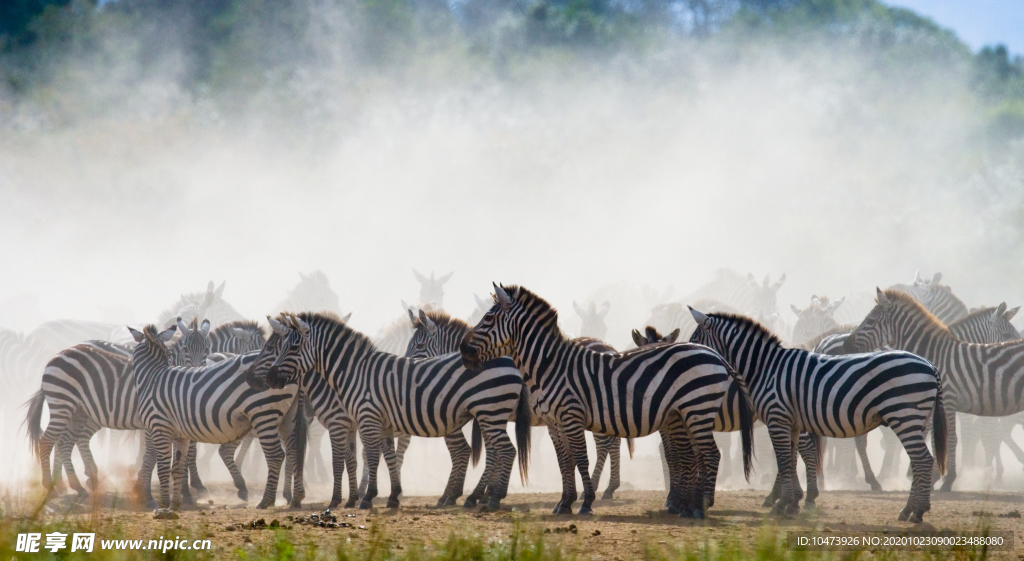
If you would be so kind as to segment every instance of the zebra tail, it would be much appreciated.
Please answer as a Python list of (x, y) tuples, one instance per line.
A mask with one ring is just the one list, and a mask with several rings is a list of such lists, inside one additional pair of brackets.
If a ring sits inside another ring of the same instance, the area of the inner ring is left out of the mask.
[(30, 399), (26, 404), (28, 408), (27, 416), (25, 422), (33, 454), (38, 455), (38, 446), (43, 430), (41, 426), (41, 420), (45, 398), (42, 390), (38, 390)]
[(525, 486), (529, 480), (528, 472), (531, 448), (532, 414), (529, 402), (529, 394), (525, 384), (522, 387), (516, 410), (516, 445), (518, 454), (519, 470), (522, 484)]
[(823, 476), (824, 468), (824, 455), (826, 440), (824, 436), (809, 433), (811, 437), (815, 449), (814, 451), (818, 466), (818, 474)]
[(483, 445), (482, 433), (478, 421), (474, 418), (471, 431), (472, 453), (471, 459), (473, 467), (476, 467), (479, 462), (481, 456)]
[[(295, 463), (294, 478), (303, 478), (304, 462), (306, 456), (309, 433), (309, 420), (305, 413), (305, 409), (300, 405), (295, 416), (293, 436), (295, 443), (296, 465)], [(299, 394), (304, 404), (309, 402), (304, 394)]]
[(948, 430), (941, 386), (940, 381), (936, 397), (936, 401), (933, 414), (933, 434), (934, 440), (933, 445), (940, 475), (945, 476), (947, 465), (947, 430)]
[(754, 446), (754, 438), (753, 436), (755, 417), (749, 396), (745, 390), (741, 388), (739, 395), (739, 405), (740, 427), (743, 456), (744, 477), (749, 483), (749, 478), (753, 468)]
[(626, 439), (628, 452), (631, 460), (633, 458), (635, 450), (635, 440), (631, 437), (627, 437)]

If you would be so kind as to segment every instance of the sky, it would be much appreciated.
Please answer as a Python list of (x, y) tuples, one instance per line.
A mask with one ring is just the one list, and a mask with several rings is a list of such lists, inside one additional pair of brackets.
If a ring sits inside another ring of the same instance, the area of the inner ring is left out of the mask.
[(909, 8), (934, 20), (940, 25), (954, 30), (958, 36), (976, 50), (986, 45), (1001, 43), (1007, 45), (1011, 52), (1017, 54), (1024, 54), (1024, 0), (897, 0), (887, 4)]

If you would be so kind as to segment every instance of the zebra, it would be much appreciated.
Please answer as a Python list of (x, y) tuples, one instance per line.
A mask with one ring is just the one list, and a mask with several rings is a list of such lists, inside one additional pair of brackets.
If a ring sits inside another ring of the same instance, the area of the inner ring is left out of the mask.
[(342, 316), (338, 295), (331, 289), (327, 276), (322, 272), (318, 270), (308, 274), (299, 273), (300, 281), (292, 290), (285, 299), (274, 307), (272, 314), (276, 314), (292, 310), (302, 310), (334, 313)]
[(707, 315), (691, 310), (698, 327), (690, 342), (708, 345), (730, 361), (749, 390), (759, 417), (769, 428), (782, 482), (781, 496), (772, 513), (792, 515), (800, 510), (794, 499), (795, 473), (794, 439), (799, 432), (845, 438), (864, 434), (882, 424), (894, 429), (911, 458), (914, 478), (907, 505), (899, 514), (898, 520), (920, 523), (924, 513), (930, 510), (931, 474), (935, 461), (925, 445), (930, 416), (934, 414), (935, 447), (940, 474), (946, 470), (946, 429), (942, 382), (936, 369), (926, 360), (907, 352), (897, 351), (838, 357), (785, 348), (767, 328), (745, 317), (715, 314)]
[[(800, 456), (804, 460), (808, 485), (808, 491), (805, 503), (808, 508), (813, 507), (819, 493), (817, 487), (820, 459), (818, 439), (812, 438), (806, 434), (801, 434), (798, 446)], [(715, 420), (715, 433), (735, 432), (741, 428), (739, 401), (740, 397), (740, 385), (732, 384), (719, 412)], [(632, 336), (637, 347), (674, 343), (680, 334), (678, 329), (665, 336), (661, 335), (653, 326), (647, 326), (643, 334), (634, 328)], [(663, 443), (660, 448), (667, 486), (681, 487), (684, 483), (680, 481), (672, 481)], [(766, 498), (762, 506), (773, 506), (781, 491), (781, 485), (777, 475), (776, 480), (771, 492)], [(802, 490), (798, 490), (798, 495), (802, 495)], [(727, 456), (729, 448), (725, 448)]]
[(487, 453), (485, 469), (490, 495), (487, 509), (496, 510), (505, 496), (516, 452), (505, 429), (510, 416), (527, 422), (515, 424), (521, 478), (527, 478), (531, 416), (527, 392), (522, 376), (510, 359), (502, 358), (483, 364), (464, 365), (459, 353), (418, 361), (378, 351), (369, 338), (328, 315), (305, 312), (294, 316), (279, 316), (279, 320), (268, 318), (274, 331), (256, 363), (270, 387), (279, 387), (311, 370), (318, 372), (338, 394), (349, 413), (355, 415), (369, 467), (369, 482), (358, 507), (368, 510), (377, 494), (377, 468), (382, 451), (388, 465), (392, 486), (388, 508), (398, 507), (401, 490), (391, 438), (397, 433), (428, 437), (443, 437), (459, 431), (471, 418), (477, 422)]
[(930, 281), (923, 279), (918, 271), (915, 275), (915, 281), (910, 285), (899, 284), (891, 286), (889, 290), (896, 290), (907, 294), (920, 303), (946, 326), (968, 315), (969, 311), (966, 305), (952, 293), (951, 288), (940, 284), (942, 277), (941, 272), (936, 272)]
[[(460, 344), (471, 328), (468, 324), (443, 312), (425, 312), (420, 309), (418, 318), (410, 312), (410, 318), (415, 330), (406, 354), (409, 358), (427, 358), (457, 352)], [(620, 485), (620, 454), (621, 444), (619, 438), (596, 434), (594, 436), (597, 453), (592, 479), (599, 482), (606, 458), (610, 458), (610, 481), (602, 496), (602, 500), (611, 500)], [(446, 443), (452, 452), (453, 465), (463, 469), (462, 473), (454, 475), (454, 486), (451, 482), (448, 487), (455, 487), (460, 495), (465, 476), (464, 469), (466, 465), (464, 454), (467, 459), (470, 450), (462, 434), (456, 433), (446, 437)], [(596, 338), (582, 337), (572, 340), (594, 351), (611, 354), (616, 353), (615, 349)], [(569, 465), (571, 458), (564, 454), (558, 458), (559, 465)], [(631, 457), (635, 449), (633, 441), (630, 437), (626, 442)], [(545, 426), (535, 414), (533, 418), (533, 426)], [(472, 495), (482, 494), (482, 489), (476, 489)], [(457, 452), (460, 462), (455, 462)]]
[[(179, 451), (186, 450), (190, 440), (224, 443), (236, 442), (251, 429), (256, 430), (263, 448), (269, 472), (263, 498), (256, 508), (263, 509), (272, 506), (275, 501), (278, 479), (284, 458), (279, 429), (289, 410), (298, 406), (296, 385), (259, 391), (248, 386), (247, 380), (258, 373), (250, 371), (260, 352), (253, 352), (231, 358), (207, 367), (191, 368), (171, 367), (166, 342), (173, 338), (177, 325), (158, 333), (155, 325), (148, 325), (141, 331), (129, 328), (137, 343), (133, 351), (133, 360), (139, 412), (147, 428), (147, 435), (157, 457), (157, 469), (160, 482), (160, 509), (177, 510), (181, 505), (180, 484), (183, 475), (184, 455)], [(297, 477), (293, 506), (302, 499), (301, 477)], [(172, 466), (172, 447), (180, 452), (173, 457)]]
[(188, 320), (199, 317), (203, 317), (209, 319), (214, 327), (230, 322), (244, 319), (242, 315), (223, 299), (226, 281), (215, 288), (214, 283), (210, 281), (205, 292), (182, 295), (179, 301), (161, 313), (158, 317), (158, 324), (165, 328), (175, 324), (175, 317), (182, 317)]
[(451, 272), (439, 278), (435, 278), (433, 270), (429, 279), (415, 270), (412, 272), (421, 285), (421, 289), (419, 301), (421, 305), (432, 304), (434, 309), (441, 309), (443, 306), (443, 300), (444, 294), (443, 285), (449, 281), (454, 272)]
[[(878, 288), (876, 306), (848, 338), (844, 348), (848, 352), (889, 346), (918, 354), (936, 365), (942, 374), (948, 430), (948, 449), (955, 452), (957, 441), (955, 426), (957, 412), (989, 417), (1005, 416), (1024, 411), (1024, 398), (1020, 386), (1024, 379), (1024, 369), (1021, 364), (1024, 354), (1024, 342), (1018, 341), (993, 344), (977, 344), (960, 341), (941, 321), (910, 295), (896, 290), (883, 291)], [(955, 453), (950, 453), (950, 466), (939, 491), (949, 492), (956, 477)]]
[(1007, 310), (1007, 304), (1003, 302), (997, 307), (983, 307), (973, 310), (967, 315), (947, 325), (951, 333), (959, 340), (971, 343), (988, 344), (1020, 340), (1021, 334), (1010, 322), (1020, 307)]
[(573, 300), (573, 309), (582, 321), (580, 332), (580, 337), (591, 337), (602, 341), (606, 338), (607, 332), (607, 326), (604, 321), (610, 309), (610, 302), (604, 302), (599, 311), (594, 302), (590, 303), (587, 309), (583, 309)]
[[(90, 438), (102, 427), (124, 430), (144, 429), (138, 414), (137, 399), (132, 372), (131, 349), (103, 341), (89, 341), (61, 352), (49, 362), (45, 368), (40, 389), (31, 400), (27, 420), (32, 446), (42, 467), (44, 488), (51, 491), (54, 480), (59, 479), (61, 465), (67, 471), (70, 486), (83, 497), (88, 494), (78, 481), (71, 459), (72, 448), (77, 445), (85, 465), (89, 488), (93, 487), (98, 471), (89, 446)], [(208, 322), (197, 328), (195, 320), (189, 329), (179, 318), (178, 325), (184, 334), (169, 351), (172, 362), (187, 366), (200, 365), (209, 351)], [(148, 485), (143, 486), (143, 475), (150, 477), (152, 466), (142, 471), (137, 486), (144, 498), (148, 495)], [(50, 420), (44, 433), (40, 427), (43, 402), (49, 407)], [(49, 461), (54, 442), (58, 446), (51, 476)], [(201, 492), (201, 482), (195, 477), (196, 489)], [(194, 449), (189, 451), (194, 459)]]
[[(591, 514), (596, 495), (589, 471), (584, 430), (611, 436), (636, 438), (660, 431), (663, 439), (674, 443), (667, 451), (671, 467), (677, 459), (671, 455), (685, 439), (692, 439), (696, 446), (695, 463), (703, 482), (701, 501), (691, 509), (679, 501), (683, 497), (669, 496), (682, 515), (700, 518), (714, 503), (715, 482), (720, 455), (712, 435), (714, 419), (733, 377), (727, 364), (716, 354), (703, 347), (687, 344), (657, 345), (616, 354), (597, 353), (567, 339), (557, 325), (558, 312), (544, 300), (523, 287), (494, 285), (496, 303), (459, 345), (464, 361), (470, 368), (504, 355), (511, 356), (529, 384), (535, 410), (552, 431), (556, 452), (574, 458), (584, 486), (583, 503), (578, 514)], [(577, 497), (572, 465), (563, 470), (563, 497), (553, 511), (557, 513), (569, 512)], [(744, 440), (744, 465), (749, 468), (749, 439)], [(749, 435), (752, 425), (751, 415), (744, 415), (745, 434)]]
[(845, 297), (830, 303), (828, 297), (812, 296), (810, 305), (802, 310), (791, 304), (791, 309), (798, 319), (793, 329), (791, 340), (795, 342), (804, 342), (816, 337), (820, 334), (839, 327), (833, 316), (836, 309), (844, 302)]

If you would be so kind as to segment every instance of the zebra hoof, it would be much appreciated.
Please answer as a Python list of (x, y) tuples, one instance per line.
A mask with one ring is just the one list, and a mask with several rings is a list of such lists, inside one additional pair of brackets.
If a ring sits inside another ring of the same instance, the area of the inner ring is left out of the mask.
[(248, 493), (246, 489), (240, 489), (237, 493), (238, 498), (242, 500), (247, 502), (248, 500)]
[(908, 521), (912, 513), (912, 509), (907, 505), (900, 513), (897, 520), (901, 522)]
[(462, 507), (468, 509), (477, 507), (478, 503), (478, 499), (474, 497), (470, 496), (465, 501)]
[(328, 506), (328, 510), (333, 510), (337, 508), (341, 504), (341, 500), (339, 499), (332, 499)]
[(785, 512), (785, 516), (788, 518), (792, 518), (796, 516), (800, 511), (800, 507), (796, 505), (791, 504), (786, 507)]
[(817, 508), (815, 502), (810, 500), (806, 500), (804, 504), (804, 509), (807, 510), (816, 510)]
[(698, 509), (694, 509), (690, 514), (690, 518), (698, 520), (703, 519), (705, 518), (705, 514), (702, 510)]
[(400, 507), (400, 503), (398, 499), (399, 498), (393, 497), (388, 500), (386, 504), (386, 508), (393, 509), (398, 508)]
[(145, 507), (148, 509), (156, 509), (158, 505), (158, 504), (154, 499), (150, 499), (145, 502)]
[(952, 482), (948, 482), (950, 483), (944, 483), (936, 492), (947, 493), (951, 492)]
[(773, 496), (770, 496), (766, 497), (761, 506), (764, 507), (773, 507), (775, 504), (776, 500)]
[(915, 512), (910, 516), (911, 517), (907, 520), (911, 523), (915, 524), (919, 524), (923, 523), (923, 518), (921, 513)]
[(203, 486), (199, 486), (201, 487), (194, 488), (195, 497), (198, 499), (202, 499), (208, 497), (209, 497), (209, 492), (207, 488)]
[(667, 511), (669, 514), (678, 515), (683, 514), (682, 510), (678, 507), (674, 505), (666, 503)]
[(500, 501), (489, 501), (487, 505), (481, 505), (479, 510), (482, 512), (496, 512), (500, 510)]
[(605, 491), (602, 495), (601, 500), (614, 500), (613, 493), (614, 495), (614, 491)]
[(154, 519), (161, 520), (176, 520), (180, 518), (178, 514), (169, 509), (157, 509), (154, 515)]
[(359, 507), (357, 507), (361, 510), (368, 510), (372, 508), (372, 504), (371, 501), (363, 499), (359, 504)]
[(355, 508), (356, 506), (356, 497), (351, 497), (350, 500), (345, 503), (344, 508), (348, 509)]
[(289, 502), (289, 507), (295, 509), (300, 509), (301, 507), (301, 499), (297, 500), (294, 500)]
[(593, 516), (594, 514), (593, 510), (590, 506), (584, 505), (580, 507), (580, 508), (577, 514), (580, 516)]
[(291, 492), (287, 492), (287, 491), (282, 493), (282, 495), (285, 500), (286, 501), (290, 502), (292, 498)]
[(556, 515), (568, 514), (572, 514), (572, 508), (559, 504), (553, 509), (552, 513)]

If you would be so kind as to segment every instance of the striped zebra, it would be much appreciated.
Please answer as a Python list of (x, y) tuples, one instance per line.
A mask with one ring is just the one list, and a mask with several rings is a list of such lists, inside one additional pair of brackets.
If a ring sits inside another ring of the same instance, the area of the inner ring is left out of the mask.
[(919, 523), (930, 508), (931, 478), (934, 461), (925, 443), (930, 417), (934, 414), (935, 445), (940, 473), (946, 471), (946, 415), (943, 409), (943, 390), (938, 371), (927, 361), (910, 353), (897, 351), (838, 357), (785, 348), (766, 328), (748, 318), (717, 314), (705, 315), (693, 309), (698, 326), (690, 341), (710, 346), (732, 363), (749, 390), (759, 417), (769, 428), (782, 482), (781, 496), (772, 513), (792, 515), (800, 510), (794, 499), (796, 483), (794, 441), (800, 431), (830, 437), (848, 438), (864, 434), (882, 424), (893, 428), (910, 456), (914, 475), (910, 497), (898, 520)]
[(607, 337), (607, 326), (605, 322), (605, 318), (610, 310), (610, 302), (604, 302), (599, 311), (595, 303), (591, 302), (586, 310), (573, 301), (573, 309), (582, 321), (581, 327), (579, 332), (581, 337), (590, 337), (602, 341)]
[[(988, 417), (1001, 417), (1021, 412), (1024, 408), (1024, 392), (1020, 389), (1024, 379), (1024, 340), (993, 344), (978, 344), (961, 341), (935, 316), (911, 296), (897, 290), (877, 290), (877, 305), (848, 338), (844, 348), (848, 353), (887, 346), (912, 352), (932, 362), (942, 374), (948, 430), (948, 449), (955, 452), (957, 441), (955, 428), (956, 412)], [(940, 490), (949, 492), (957, 476), (954, 452), (950, 453), (949, 468)]]
[[(181, 486), (185, 457), (180, 451), (187, 450), (190, 441), (222, 443), (236, 442), (250, 430), (257, 431), (268, 465), (269, 472), (263, 498), (256, 508), (267, 508), (274, 505), (279, 475), (284, 458), (279, 430), (290, 409), (297, 408), (297, 386), (290, 386), (259, 391), (249, 387), (250, 369), (255, 363), (258, 353), (254, 352), (234, 357), (210, 366), (195, 368), (172, 367), (166, 343), (174, 336), (176, 325), (159, 333), (154, 325), (148, 325), (141, 331), (129, 328), (137, 343), (133, 351), (135, 382), (137, 388), (139, 413), (147, 429), (148, 438), (157, 458), (157, 470), (160, 481), (160, 509), (178, 510), (181, 503)], [(293, 502), (301, 501), (303, 493), (299, 476)], [(179, 452), (173, 456), (172, 466), (172, 448)]]
[(920, 303), (930, 312), (944, 324), (947, 325), (968, 315), (969, 311), (966, 305), (952, 293), (951, 288), (940, 284), (942, 277), (941, 272), (936, 272), (930, 280), (923, 279), (918, 271), (915, 275), (915, 279), (911, 285), (898, 284), (891, 286), (889, 290), (896, 290), (907, 294)]
[[(818, 495), (818, 479), (820, 458), (818, 450), (820, 445), (817, 439), (812, 438), (805, 433), (801, 433), (798, 445), (799, 454), (805, 463), (808, 491), (805, 504), (809, 508), (813, 506)], [(734, 432), (742, 428), (740, 404), (741, 393), (739, 384), (733, 383), (730, 387), (726, 398), (715, 420), (715, 433)], [(678, 329), (666, 336), (661, 335), (653, 326), (647, 326), (643, 334), (634, 329), (632, 333), (633, 340), (638, 347), (674, 343), (680, 334)], [(663, 466), (669, 487), (674, 486), (680, 489), (687, 486), (686, 482), (671, 479), (663, 442), (660, 448)], [(781, 484), (777, 475), (771, 492), (766, 498), (762, 506), (773, 506), (778, 499), (781, 492)], [(798, 485), (797, 493), (800, 498), (804, 495)]]
[[(458, 352), (459, 346), (470, 329), (468, 324), (443, 312), (425, 312), (420, 310), (418, 318), (410, 313), (410, 318), (415, 330), (406, 354), (409, 358), (427, 358)], [(621, 442), (619, 438), (596, 434), (594, 436), (597, 453), (592, 479), (599, 483), (606, 458), (610, 458), (610, 481), (602, 496), (602, 500), (611, 500), (620, 485), (620, 456)], [(461, 494), (462, 484), (465, 478), (466, 461), (469, 457), (470, 448), (461, 432), (446, 437), (446, 443), (452, 452), (453, 474), (450, 480), (449, 487)], [(595, 338), (586, 338), (582, 337), (572, 340), (596, 352), (612, 354), (616, 353), (614, 348)], [(558, 458), (559, 465), (569, 465), (572, 459), (566, 453)], [(534, 414), (532, 426), (545, 426), (538, 416)], [(633, 439), (627, 439), (627, 447), (631, 456), (634, 450)], [(471, 496), (479, 497), (484, 489), (477, 488)], [(457, 467), (462, 473), (455, 474)], [(457, 452), (459, 461), (456, 463)]]
[[(486, 483), (490, 490), (489, 509), (496, 510), (507, 492), (508, 481), (516, 453), (506, 431), (506, 424), (514, 413), (518, 419), (531, 419), (527, 391), (521, 375), (511, 360), (503, 357), (469, 370), (458, 353), (419, 361), (378, 351), (369, 338), (328, 315), (307, 312), (292, 316), (279, 316), (279, 320), (270, 319), (274, 332), (257, 361), (256, 371), (265, 371), (266, 383), (277, 388), (311, 370), (318, 372), (339, 395), (347, 411), (355, 416), (369, 467), (369, 482), (359, 507), (368, 510), (377, 494), (377, 468), (382, 451), (388, 466), (392, 487), (388, 508), (398, 507), (401, 485), (391, 438), (398, 434), (441, 438), (454, 433), (472, 419), (477, 423), (487, 452), (484, 475), (492, 474)], [(530, 423), (517, 423), (516, 432), (521, 477), (527, 476)]]
[(196, 318), (207, 318), (214, 327), (234, 321), (243, 320), (243, 316), (223, 298), (226, 282), (222, 282), (218, 287), (214, 288), (214, 283), (210, 281), (205, 292), (201, 293), (193, 293), (182, 295), (178, 302), (162, 312), (158, 317), (158, 324), (166, 328), (175, 323), (175, 318), (180, 317), (189, 320)]
[(421, 285), (421, 290), (419, 299), (420, 305), (425, 305), (430, 304), (433, 309), (442, 309), (444, 294), (443, 285), (449, 281), (453, 274), (453, 271), (439, 278), (435, 278), (433, 270), (428, 278), (413, 269), (414, 276)]
[(947, 325), (951, 333), (959, 340), (971, 343), (988, 344), (1020, 340), (1021, 336), (1019, 332), (1010, 322), (1020, 307), (1007, 310), (1007, 304), (1003, 302), (997, 307), (984, 307), (973, 310), (967, 315)]
[[(589, 474), (585, 431), (623, 438), (635, 438), (658, 432), (673, 445), (666, 448), (671, 466), (676, 463), (672, 453), (691, 439), (696, 444), (696, 468), (703, 483), (701, 504), (687, 512), (679, 497), (669, 496), (685, 516), (701, 517), (714, 502), (715, 484), (720, 456), (712, 434), (715, 418), (733, 377), (726, 362), (708, 349), (691, 344), (657, 345), (616, 354), (597, 353), (567, 339), (559, 328), (557, 311), (543, 299), (524, 288), (495, 286), (495, 305), (467, 335), (460, 346), (464, 362), (471, 367), (502, 356), (511, 356), (529, 384), (534, 410), (551, 429), (557, 453), (573, 457), (585, 488), (579, 514), (591, 514), (596, 494)], [(571, 466), (562, 472), (564, 494), (554, 513), (570, 512), (576, 497), (575, 479)], [(749, 440), (745, 442), (745, 466), (749, 465)], [(748, 435), (753, 422), (749, 415), (744, 417)]]
[(830, 303), (828, 296), (812, 296), (810, 305), (806, 308), (800, 309), (791, 304), (791, 309), (798, 319), (793, 329), (791, 340), (796, 343), (808, 341), (825, 332), (840, 327), (833, 316), (836, 309), (844, 302), (845, 297)]
[[(61, 352), (48, 363), (44, 371), (40, 390), (32, 397), (26, 421), (32, 445), (42, 468), (44, 489), (52, 490), (54, 480), (59, 479), (61, 466), (67, 472), (70, 486), (82, 496), (88, 495), (79, 482), (71, 460), (72, 448), (77, 445), (85, 465), (89, 486), (93, 488), (98, 470), (89, 446), (90, 438), (102, 427), (123, 430), (144, 429), (139, 417), (131, 360), (131, 350), (126, 347), (101, 341), (89, 341)], [(209, 352), (208, 321), (198, 328), (194, 322), (190, 329), (179, 320), (179, 326), (184, 334), (169, 351), (171, 359), (177, 364), (188, 366), (201, 364)], [(43, 403), (49, 407), (50, 419), (45, 431), (40, 428)], [(50, 455), (55, 443), (57, 448), (51, 476)], [(143, 488), (140, 472), (139, 488), (145, 499), (149, 485)], [(142, 471), (147, 475), (151, 474), (151, 469)]]
[(273, 308), (272, 315), (292, 310), (303, 310), (321, 312), (329, 312), (342, 315), (338, 294), (331, 289), (327, 276), (322, 272), (318, 270), (308, 274), (299, 273), (300, 281), (290, 292), (287, 297)]

